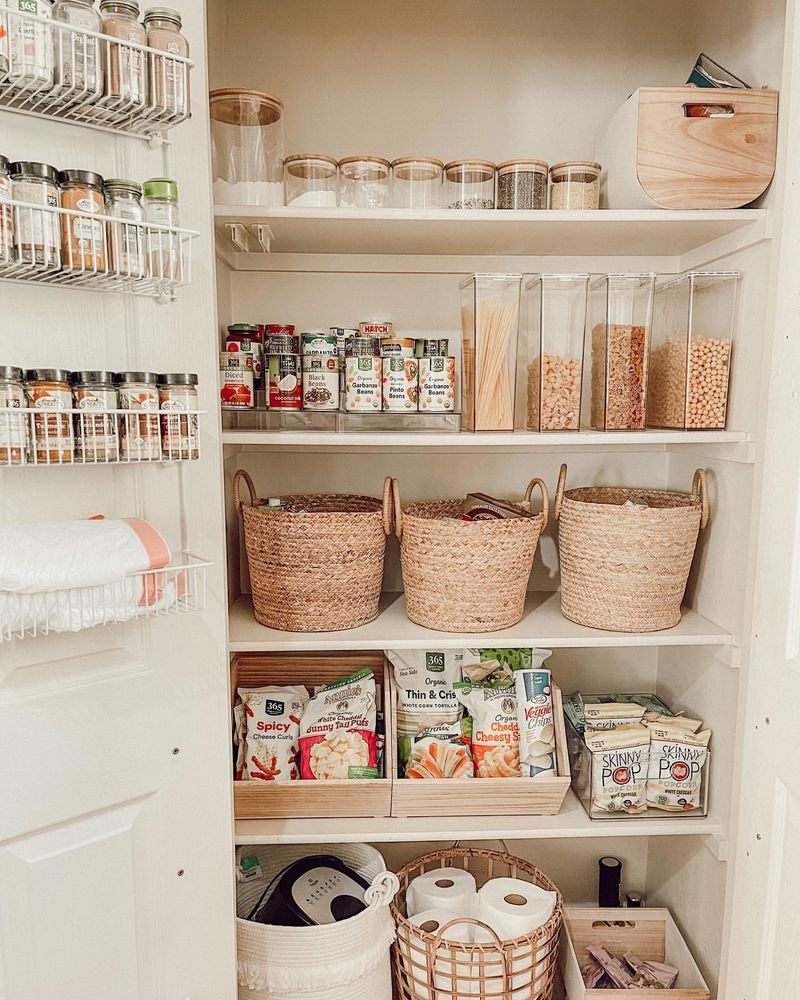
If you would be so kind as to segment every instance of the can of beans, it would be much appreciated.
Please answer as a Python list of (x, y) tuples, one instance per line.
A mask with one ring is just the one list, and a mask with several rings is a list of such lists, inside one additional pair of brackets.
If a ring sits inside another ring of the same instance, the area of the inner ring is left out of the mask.
[(385, 357), (382, 363), (383, 367), (382, 388), (383, 410), (397, 412), (413, 412), (417, 410), (418, 400), (418, 362), (415, 358), (392, 357)]
[(220, 353), (220, 397), (222, 409), (239, 409), (252, 408), (254, 403), (254, 354), (237, 351), (233, 352), (227, 351)]
[(346, 357), (346, 410), (350, 412), (374, 412), (382, 409), (382, 358), (373, 356), (358, 355)]
[(339, 369), (338, 356), (335, 354), (330, 356), (316, 355), (303, 355), (302, 362), (303, 405), (305, 409), (321, 411), (336, 411), (339, 407)]
[(419, 410), (427, 412), (453, 412), (455, 408), (455, 357), (424, 357), (419, 360)]
[(380, 347), (382, 356), (386, 358), (413, 358), (415, 349), (415, 340), (408, 338), (386, 338), (380, 341)]
[(301, 360), (298, 355), (270, 355), (268, 362), (268, 403), (269, 409), (302, 409), (302, 385)]
[[(423, 358), (440, 357), (442, 349), (442, 341), (439, 339), (417, 339), (415, 345), (415, 356), (418, 358)], [(446, 346), (447, 341), (444, 341)]]

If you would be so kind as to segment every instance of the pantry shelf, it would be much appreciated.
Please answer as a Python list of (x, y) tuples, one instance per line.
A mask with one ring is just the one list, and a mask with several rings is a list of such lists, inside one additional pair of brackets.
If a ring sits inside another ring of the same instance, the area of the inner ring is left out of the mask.
[(419, 210), (387, 209), (383, 210), (274, 208), (216, 205), (214, 211), (220, 249), (244, 269), (270, 268), (269, 254), (366, 254), (579, 256), (683, 255), (728, 237), (740, 248), (768, 237), (770, 213), (762, 209), (672, 211), (668, 210), (524, 211), (475, 210), (461, 212), (447, 209)]
[[(269, 628), (255, 621), (249, 595), (238, 598), (231, 608), (229, 619), (229, 649), (233, 652), (255, 652), (299, 650), (377, 650), (389, 648), (423, 648), (432, 643), (437, 648), (458, 648), (481, 645), (488, 638), (486, 633), (451, 633), (435, 631), (414, 624), (406, 616), (404, 595), (400, 593), (383, 593), (377, 619), (365, 626), (336, 632), (296, 633)], [(560, 595), (556, 592), (533, 592), (528, 595), (523, 620), (516, 625), (490, 634), (492, 645), (512, 647), (543, 646), (550, 648), (587, 648), (693, 646), (731, 647), (732, 635), (691, 609), (684, 609), (682, 621), (674, 628), (652, 633), (615, 633), (577, 625), (563, 617), (560, 610)]]
[(535, 839), (685, 836), (697, 836), (717, 840), (724, 835), (723, 825), (712, 819), (665, 816), (640, 820), (628, 818), (592, 821), (573, 792), (569, 791), (560, 812), (552, 817), (473, 815), (462, 817), (408, 818), (402, 817), (321, 819), (263, 819), (237, 820), (235, 824), (235, 840), (237, 844), (300, 844), (359, 842), (381, 843), (396, 842), (442, 842), (458, 840), (530, 840)]

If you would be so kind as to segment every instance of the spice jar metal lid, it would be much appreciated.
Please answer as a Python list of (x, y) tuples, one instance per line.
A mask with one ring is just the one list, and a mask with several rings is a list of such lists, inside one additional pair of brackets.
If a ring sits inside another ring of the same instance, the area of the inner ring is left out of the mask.
[(65, 186), (71, 184), (85, 185), (98, 188), (104, 187), (104, 178), (97, 172), (74, 169), (67, 169), (58, 172), (57, 177), (59, 186)]
[(209, 95), (210, 103), (210, 116), (215, 122), (243, 127), (251, 127), (275, 124), (283, 117), (283, 102), (275, 96), (255, 90), (224, 88), (211, 91)]
[(517, 159), (515, 160), (506, 161), (497, 164), (497, 171), (504, 173), (516, 168), (522, 168), (520, 169), (530, 168), (536, 171), (537, 169), (546, 173), (550, 165), (546, 161), (535, 159)]
[(23, 377), (23, 369), (19, 367), (0, 365), (0, 379), (15, 381), (21, 381)]
[(177, 202), (178, 198), (178, 194), (177, 183), (173, 180), (168, 178), (159, 177), (149, 179), (143, 183), (142, 189), (144, 197), (154, 199), (152, 198)]
[(139, 6), (136, 0), (101, 0), (100, 5), (101, 12), (122, 10), (127, 12), (137, 18), (139, 14)]
[(9, 164), (9, 173), (13, 176), (31, 176), (50, 181), (53, 185), (57, 184), (57, 173), (56, 168), (48, 164), (30, 161), (14, 161)]
[(73, 371), (71, 380), (73, 384), (84, 383), (113, 383), (115, 380), (115, 373), (109, 371), (99, 370), (87, 370), (83, 371)]
[(158, 375), (158, 385), (176, 385), (193, 386), (198, 384), (198, 378), (197, 374), (191, 373), (167, 373)]
[(157, 384), (159, 377), (156, 373), (143, 371), (127, 371), (116, 373), (115, 381), (119, 383), (134, 383)]
[(113, 178), (104, 180), (104, 185), (107, 191), (128, 191), (141, 196), (142, 192), (142, 185), (134, 181), (122, 178)]
[(69, 383), (71, 378), (72, 373), (68, 370), (58, 369), (28, 369), (25, 374), (26, 381), (31, 382), (36, 382), (40, 381), (49, 382), (62, 382)]
[(143, 22), (146, 26), (150, 21), (157, 20), (165, 20), (175, 24), (178, 29), (182, 27), (182, 22), (180, 13), (172, 8), (162, 7), (156, 7), (145, 10), (143, 17)]
[(551, 165), (550, 170), (551, 173), (562, 170), (566, 168), (576, 168), (601, 172), (602, 168), (601, 164), (595, 161), (567, 161)]

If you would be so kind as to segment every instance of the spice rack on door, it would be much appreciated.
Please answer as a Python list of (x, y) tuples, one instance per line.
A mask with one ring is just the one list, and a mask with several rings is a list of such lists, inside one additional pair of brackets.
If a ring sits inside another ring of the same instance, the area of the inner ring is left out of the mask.
[[(190, 117), (190, 71), (195, 64), (188, 58), (84, 28), (79, 28), (43, 17), (9, 11), (0, 15), (0, 26), (7, 29), (9, 38), (19, 32), (30, 40), (29, 49), (0, 65), (0, 107), (7, 110), (147, 140), (157, 146), (166, 132)], [(119, 78), (124, 66), (141, 66), (137, 86), (120, 85)], [(69, 79), (75, 75), (65, 70), (82, 63), (91, 68), (82, 81)], [(117, 82), (110, 86), (104, 79), (104, 67), (111, 67), (112, 79), (116, 66)], [(117, 90), (118, 94), (103, 92)]]

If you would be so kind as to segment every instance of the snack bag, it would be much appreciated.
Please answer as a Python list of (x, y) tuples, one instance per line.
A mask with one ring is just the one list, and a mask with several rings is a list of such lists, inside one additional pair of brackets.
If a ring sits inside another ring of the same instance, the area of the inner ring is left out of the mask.
[(684, 812), (699, 808), (703, 766), (706, 762), (711, 731), (695, 732), (684, 724), (695, 720), (682, 720), (682, 726), (677, 718), (648, 724), (651, 743), (646, 799), (649, 806), (668, 812)]
[(610, 730), (625, 725), (632, 725), (641, 723), (645, 714), (645, 708), (635, 704), (623, 704), (611, 702), (603, 703), (595, 703), (586, 701), (584, 705), (585, 730)]
[(246, 716), (245, 708), (237, 694), (237, 699), (233, 709), (233, 742), (236, 753), (235, 776), (235, 780), (242, 780), (244, 769), (246, 742), (247, 714)]
[(321, 687), (309, 701), (303, 714), (300, 726), (300, 744), (301, 778), (313, 780), (375, 778), (379, 777), (376, 724), (377, 720), (375, 679), (371, 670), (365, 669)]
[(591, 773), (591, 808), (593, 812), (607, 813), (618, 812), (637, 814), (645, 812), (647, 807), (646, 794), (650, 746), (650, 731), (641, 724), (619, 726), (609, 730), (587, 730), (585, 737), (586, 746), (592, 754)]
[(550, 650), (530, 648), (483, 648), (464, 650), (463, 679), (472, 683), (488, 683), (501, 686), (512, 681), (516, 671), (523, 669), (534, 669), (540, 667), (546, 658), (552, 654)]
[(242, 780), (266, 780), (285, 781), (298, 779), (297, 754), (300, 718), (309, 696), (305, 686), (299, 685), (253, 689), (238, 689), (238, 694), (244, 707), (246, 726), (244, 737), (245, 744)]
[(519, 737), (519, 751), (524, 777), (553, 777), (557, 774), (555, 751), (555, 734), (550, 671), (545, 669), (522, 669), (515, 673), (515, 686), (518, 709)]
[(467, 683), (456, 683), (455, 688), (457, 699), (470, 711), (473, 726), (472, 745), (475, 778), (521, 777), (519, 750), (519, 725), (517, 719), (517, 700), (514, 686), (499, 687)]
[(397, 693), (397, 723), (399, 771), (402, 776), (410, 759), (415, 741), (422, 731), (428, 730), (433, 726), (458, 724), (463, 714), (463, 708), (456, 698), (454, 684), (461, 680), (463, 653), (459, 650), (388, 650), (387, 655), (394, 668), (394, 676)]
[(405, 768), (406, 777), (412, 779), (450, 779), (473, 778), (474, 767), (471, 751), (471, 727), (468, 720), (463, 719), (459, 722), (436, 725), (422, 731), (414, 738), (411, 749), (411, 753)]

